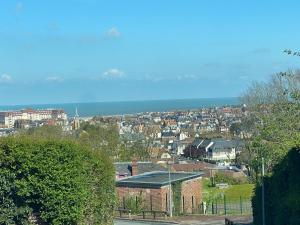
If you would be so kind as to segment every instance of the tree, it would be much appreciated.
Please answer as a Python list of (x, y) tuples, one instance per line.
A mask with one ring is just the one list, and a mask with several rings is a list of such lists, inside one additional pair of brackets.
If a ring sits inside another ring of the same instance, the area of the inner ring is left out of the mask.
[(102, 125), (92, 125), (88, 123), (86, 123), (81, 126), (78, 137), (80, 142), (82, 142), (90, 147), (95, 150), (102, 151), (111, 156), (115, 157), (118, 153), (117, 154), (119, 143), (119, 134), (118, 134), (116, 126), (112, 125), (100, 126)]
[(242, 131), (241, 127), (241, 123), (237, 122), (235, 123), (234, 123), (230, 126), (229, 130), (230, 132), (233, 136), (237, 136), (241, 134), (241, 129)]
[(63, 131), (61, 126), (45, 125), (41, 127), (31, 128), (29, 129), (24, 132), (21, 131), (21, 135), (27, 135), (32, 136), (36, 138), (43, 138), (52, 139), (56, 139), (56, 140), (64, 138)]
[(286, 155), (291, 148), (298, 145), (300, 141), (300, 133), (299, 135), (300, 122), (299, 118), (300, 112), (300, 75), (299, 71), (290, 71), (286, 73), (280, 73), (272, 76), (268, 82), (252, 84), (244, 96), (244, 101), (247, 105), (254, 122), (254, 125), (251, 129), (252, 136), (249, 140), (248, 144), (250, 152), (251, 161), (250, 165), (256, 179), (258, 177), (261, 163), (261, 159), (263, 156), (266, 160), (266, 168), (267, 172), (272, 172), (273, 167)]
[[(265, 192), (265, 200), (266, 224), (271, 225), (296, 225), (300, 224), (300, 176), (299, 178), (300, 166), (299, 162), (300, 160), (300, 148), (294, 148), (289, 150), (288, 154), (274, 167), (272, 175), (268, 176), (264, 178)], [(260, 225), (262, 220), (261, 189), (261, 183), (258, 183), (255, 191), (255, 195), (253, 199), (254, 225)]]

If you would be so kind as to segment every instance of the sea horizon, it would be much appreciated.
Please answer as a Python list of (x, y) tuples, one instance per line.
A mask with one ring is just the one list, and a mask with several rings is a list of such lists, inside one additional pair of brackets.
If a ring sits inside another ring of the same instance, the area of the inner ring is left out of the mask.
[(241, 104), (239, 97), (221, 97), (219, 98), (200, 98), (178, 99), (145, 100), (114, 101), (85, 102), (63, 103), (37, 104), (27, 104), (5, 105), (0, 105), (0, 111), (4, 111), (17, 110), (29, 108), (36, 109), (63, 109), (67, 113), (69, 117), (73, 117), (77, 107), (80, 117), (105, 116), (114, 115), (120, 115), (141, 113), (150, 112), (162, 112), (178, 110), (193, 110), (197, 109), (206, 108), (228, 106), (236, 106)]

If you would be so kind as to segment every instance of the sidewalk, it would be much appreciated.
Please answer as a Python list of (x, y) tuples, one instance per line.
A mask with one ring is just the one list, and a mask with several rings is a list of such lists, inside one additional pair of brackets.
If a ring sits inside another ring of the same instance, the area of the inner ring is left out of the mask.
[(115, 225), (128, 225), (132, 224), (137, 225), (170, 225), (174, 224), (187, 225), (224, 225), (225, 223), (225, 218), (229, 218), (231, 221), (238, 222), (239, 225), (250, 225), (252, 221), (252, 217), (250, 216), (231, 216), (227, 217), (223, 216), (206, 216), (200, 215), (196, 216), (190, 215), (192, 216), (182, 216), (170, 219), (169, 217), (167, 220), (157, 220), (145, 219), (147, 220), (139, 219), (123, 219), (125, 218), (120, 219), (116, 219), (116, 221)]

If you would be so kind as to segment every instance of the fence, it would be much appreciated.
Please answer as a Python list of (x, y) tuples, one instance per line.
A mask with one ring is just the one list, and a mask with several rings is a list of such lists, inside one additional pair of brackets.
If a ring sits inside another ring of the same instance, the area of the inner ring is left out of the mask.
[[(197, 214), (220, 215), (239, 215), (252, 214), (252, 205), (250, 199), (243, 199), (241, 195), (238, 199), (227, 199), (225, 195), (224, 196), (209, 202), (202, 202), (200, 205), (193, 207), (192, 212), (186, 212), (184, 204), (184, 199), (182, 199), (180, 207), (182, 210), (181, 214)], [(154, 202), (150, 200), (150, 205), (144, 204), (144, 201), (137, 197), (133, 198), (127, 198), (123, 197), (122, 201), (119, 202), (119, 206), (116, 210), (120, 213), (126, 214), (125, 212), (136, 215), (143, 215), (144, 218), (146, 214), (152, 214), (155, 218), (157, 213), (162, 215), (160, 216), (165, 216), (168, 212), (163, 211), (155, 210), (152, 205)]]
[(248, 214), (252, 214), (252, 205), (250, 200), (243, 199), (240, 195), (240, 199), (233, 199), (227, 200), (225, 195), (223, 198), (216, 199), (209, 202), (203, 202), (200, 207), (199, 212), (201, 214), (209, 214), (214, 215), (212, 214), (224, 215), (233, 214), (231, 215)]

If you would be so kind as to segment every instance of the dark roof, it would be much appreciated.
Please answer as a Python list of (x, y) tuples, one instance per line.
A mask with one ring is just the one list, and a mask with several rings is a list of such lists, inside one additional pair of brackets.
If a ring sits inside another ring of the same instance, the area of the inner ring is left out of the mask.
[(173, 137), (177, 135), (171, 131), (167, 131), (169, 132), (164, 132), (162, 133), (162, 137)]
[[(119, 187), (143, 188), (159, 188), (161, 187), (169, 184), (169, 173), (166, 171), (158, 171), (156, 172), (152, 172), (134, 176), (117, 181), (116, 182), (116, 186)], [(174, 172), (171, 172), (170, 177), (171, 183), (173, 183), (179, 181), (183, 182), (181, 181), (191, 180), (202, 176), (204, 173), (200, 172), (196, 173)]]
[(196, 138), (192, 144), (194, 146), (198, 148), (206, 148), (211, 142), (211, 140), (207, 139)]
[(219, 138), (221, 139), (212, 139), (213, 144), (214, 143), (210, 148), (211, 150), (216, 151), (231, 151), (232, 148), (237, 148), (235, 149), (243, 148), (245, 146), (245, 142), (241, 140), (227, 140), (223, 139)]
[(196, 147), (203, 141), (203, 139), (197, 138), (193, 141), (192, 145)]
[(208, 139), (205, 139), (200, 145), (199, 147), (205, 148), (212, 142)]
[(229, 140), (212, 140), (214, 144), (211, 147), (211, 148), (216, 149), (229, 149), (234, 148), (234, 144)]
[[(155, 171), (166, 171), (167, 169), (161, 165), (150, 162), (137, 162), (138, 164), (138, 174)], [(131, 162), (116, 162), (118, 163), (114, 163), (116, 171), (119, 174), (128, 174), (130, 175), (132, 171), (131, 164)]]

